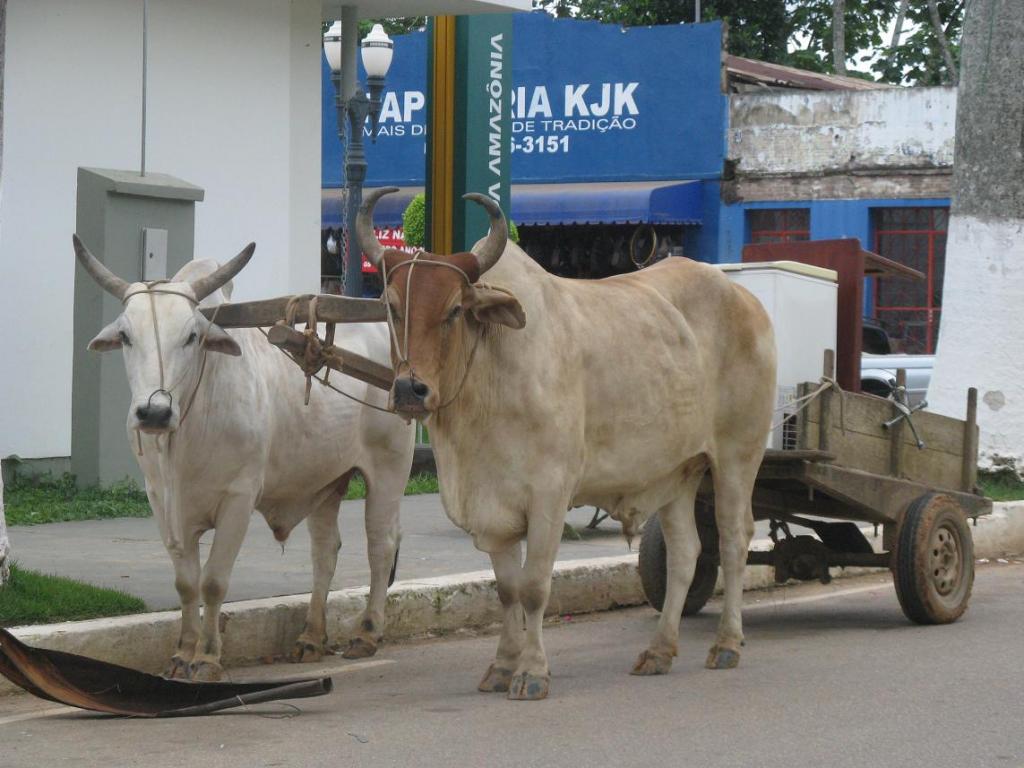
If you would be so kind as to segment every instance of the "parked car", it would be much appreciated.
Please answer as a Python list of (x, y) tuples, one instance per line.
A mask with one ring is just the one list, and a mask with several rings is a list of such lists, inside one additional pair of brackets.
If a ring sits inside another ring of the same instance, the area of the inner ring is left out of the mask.
[(864, 351), (861, 363), (861, 388), (863, 392), (886, 398), (890, 397), (895, 389), (897, 370), (901, 368), (907, 369), (907, 392), (909, 404), (913, 407), (925, 399), (935, 358), (934, 355), (893, 354), (891, 342), (883, 326), (866, 317), (863, 322), (863, 338), (862, 343)]

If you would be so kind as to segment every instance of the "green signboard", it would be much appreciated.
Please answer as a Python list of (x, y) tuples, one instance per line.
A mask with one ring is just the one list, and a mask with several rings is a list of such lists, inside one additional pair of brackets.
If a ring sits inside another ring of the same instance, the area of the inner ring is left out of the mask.
[(461, 200), (461, 195), (470, 192), (486, 194), (499, 203), (507, 217), (511, 207), (510, 184), (512, 66), (511, 62), (513, 22), (511, 14), (459, 16), (456, 23), (456, 113), (454, 137), (454, 198), (453, 245), (456, 250), (467, 250), (488, 231), (488, 217), (479, 205)]
[(427, 168), (427, 199), (431, 212), (428, 235), (431, 248), (438, 252), (467, 250), (488, 231), (488, 219), (481, 206), (461, 200), (463, 193), (475, 192), (490, 195), (507, 215), (510, 210), (511, 78), (512, 16), (504, 14), (455, 17), (453, 26), (444, 16), (431, 22), (430, 77), (428, 81), (429, 129)]

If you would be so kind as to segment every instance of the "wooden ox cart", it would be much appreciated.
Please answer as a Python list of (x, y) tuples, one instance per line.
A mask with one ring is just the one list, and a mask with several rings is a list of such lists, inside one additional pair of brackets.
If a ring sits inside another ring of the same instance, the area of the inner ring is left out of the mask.
[[(767, 450), (758, 475), (753, 497), (754, 519), (771, 521), (772, 550), (749, 552), (747, 564), (773, 566), (777, 583), (793, 579), (829, 581), (829, 566), (874, 566), (892, 570), (900, 605), (908, 618), (923, 625), (955, 621), (967, 607), (974, 576), (973, 546), (968, 520), (991, 512), (992, 502), (976, 490), (977, 462), (976, 389), (968, 392), (965, 421), (922, 411), (910, 412), (906, 405), (876, 396), (825, 389), (812, 398), (821, 384), (802, 384), (797, 396), (808, 398), (806, 407), (784, 421), (787, 450)], [(698, 498), (697, 521), (703, 547), (683, 614), (699, 612), (712, 594), (717, 576), (717, 534), (710, 477), (706, 477)], [(665, 594), (665, 546), (657, 517), (644, 526), (639, 561), (644, 592), (652, 606), (660, 610)], [(857, 523), (882, 527), (881, 551), (876, 552)], [(818, 537), (791, 534), (790, 524), (812, 529)], [(832, 377), (830, 355), (826, 355), (826, 381)]]
[[(774, 566), (777, 582), (793, 579), (828, 581), (830, 566), (884, 566), (892, 570), (900, 603), (909, 619), (923, 624), (955, 621), (967, 607), (974, 576), (973, 544), (967, 521), (991, 512), (991, 502), (976, 489), (977, 443), (976, 390), (968, 392), (966, 421), (921, 411), (914, 413), (897, 401), (806, 383), (796, 393), (803, 406), (784, 420), (786, 449), (767, 451), (760, 469), (753, 496), (754, 518), (771, 521), (772, 551), (750, 551), (747, 564)], [(339, 371), (384, 389), (391, 389), (392, 370), (333, 345), (335, 323), (387, 321), (381, 301), (324, 295), (292, 297), (225, 305), (202, 310), (224, 328), (270, 326), (267, 339), (292, 357), (311, 378), (324, 368)], [(703, 547), (683, 614), (697, 613), (709, 599), (716, 583), (718, 559), (712, 485), (707, 476), (698, 497), (697, 521)], [(646, 523), (641, 541), (639, 561), (644, 592), (652, 606), (660, 610), (665, 595), (666, 567), (665, 545), (656, 516)], [(882, 548), (877, 553), (856, 523), (869, 523), (882, 528)], [(834, 381), (834, 355), (827, 352), (823, 382)], [(791, 534), (791, 524), (813, 530), (818, 537)], [(320, 339), (314, 331), (316, 322), (327, 323), (326, 339)], [(304, 332), (296, 329), (295, 323), (311, 323)]]

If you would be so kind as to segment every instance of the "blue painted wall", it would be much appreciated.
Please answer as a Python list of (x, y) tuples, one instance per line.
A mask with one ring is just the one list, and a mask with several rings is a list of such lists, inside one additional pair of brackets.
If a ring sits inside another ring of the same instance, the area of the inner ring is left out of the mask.
[[(874, 243), (873, 209), (887, 207), (949, 207), (951, 201), (947, 198), (932, 198), (927, 199), (816, 200), (800, 201), (761, 201), (722, 206), (719, 230), (719, 261), (724, 262), (738, 262), (742, 260), (742, 246), (750, 242), (750, 229), (746, 211), (762, 209), (810, 209), (810, 239), (815, 240), (857, 237), (865, 249), (872, 250)], [(865, 280), (865, 315), (872, 315), (874, 305), (873, 280)]]
[[(515, 15), (513, 41), (512, 178), (515, 183), (536, 183), (719, 178), (724, 157), (728, 101), (721, 91), (721, 23), (628, 28), (591, 21), (557, 20), (542, 12)], [(393, 62), (388, 78), (377, 144), (367, 147), (368, 186), (424, 184), (425, 168), (427, 34), (423, 32), (396, 37)], [(334, 91), (326, 61), (322, 59), (322, 187), (342, 186), (343, 148), (338, 137)], [(360, 61), (359, 81), (366, 82)]]

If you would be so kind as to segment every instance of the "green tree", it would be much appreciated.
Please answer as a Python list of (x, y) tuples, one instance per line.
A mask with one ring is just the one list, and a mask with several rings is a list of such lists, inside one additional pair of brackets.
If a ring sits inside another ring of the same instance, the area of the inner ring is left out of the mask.
[(957, 83), (965, 0), (937, 0), (935, 6), (954, 66), (952, 71), (946, 63), (942, 48), (942, 43), (937, 34), (930, 10), (930, 2), (915, 0), (907, 5), (906, 22), (911, 32), (891, 46), (887, 56), (879, 60), (873, 67), (883, 81), (895, 83), (903, 81), (917, 85), (937, 85), (943, 83)]
[(731, 54), (744, 57), (780, 63), (789, 63), (787, 44), (794, 31), (791, 17), (785, 0), (765, 0), (761, 3), (748, 0), (707, 0), (702, 9), (702, 21), (721, 19), (728, 25), (728, 49)]
[[(836, 72), (833, 60), (833, 22), (834, 0), (801, 0), (789, 4), (792, 28), (794, 33), (792, 51), (788, 51), (789, 64), (805, 69), (822, 72)], [(895, 16), (896, 4), (891, 0), (846, 0), (843, 14), (845, 62), (862, 63), (884, 44), (883, 33)], [(843, 74), (857, 75), (856, 71)]]
[[(378, 23), (382, 24), (386, 33), (391, 36), (401, 35), (420, 30), (425, 29), (426, 25), (426, 16), (415, 16), (411, 17), (386, 17), (374, 19), (364, 19), (359, 21), (359, 34), (360, 40), (371, 31), (374, 24)], [(332, 23), (325, 21), (322, 25), (322, 34), (327, 32)]]
[[(844, 64), (862, 67), (870, 62), (873, 75), (886, 83), (935, 84), (954, 81), (965, 0), (914, 0), (905, 4), (894, 0), (845, 0), (842, 7)], [(833, 58), (835, 0), (702, 0), (701, 20), (721, 19), (728, 24), (727, 52), (740, 56), (822, 72), (837, 71)], [(535, 0), (535, 5), (558, 17), (590, 19), (630, 26), (694, 22), (694, 4), (688, 0), (639, 0), (630, 3), (619, 0)], [(902, 10), (906, 35), (899, 35), (894, 45), (882, 38)], [(949, 54), (945, 57), (942, 39), (936, 34), (933, 16), (938, 16)], [(873, 79), (871, 75), (851, 70), (845, 74)]]

